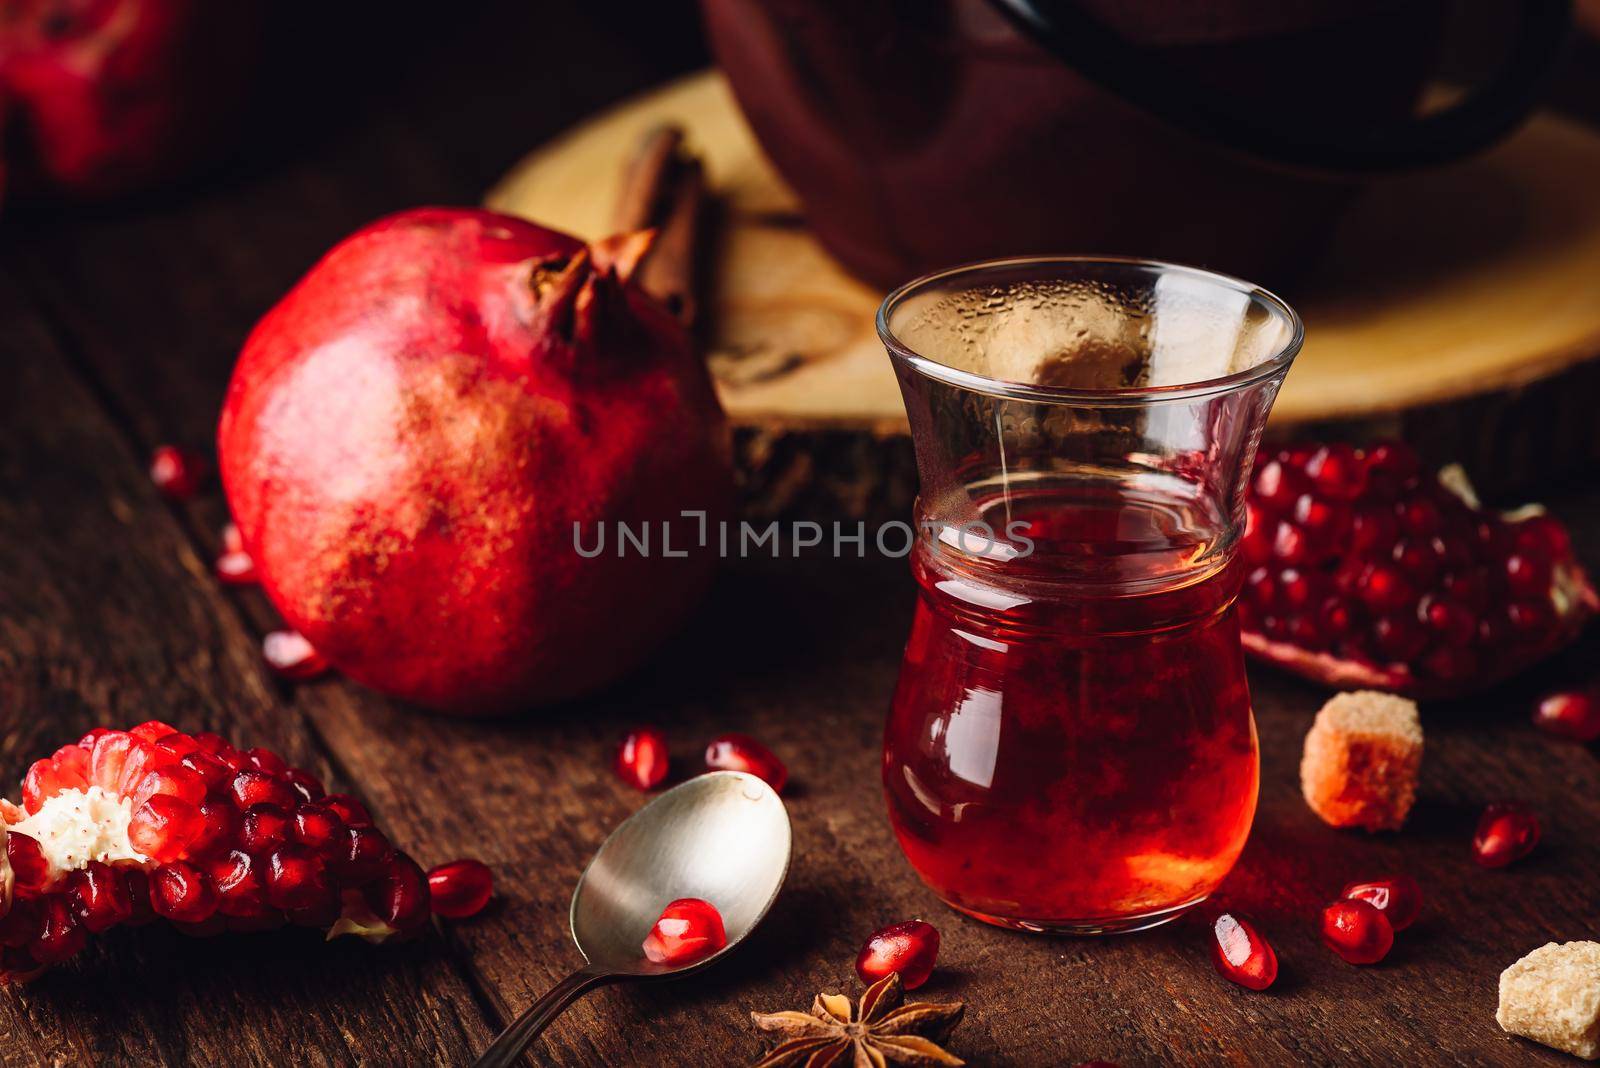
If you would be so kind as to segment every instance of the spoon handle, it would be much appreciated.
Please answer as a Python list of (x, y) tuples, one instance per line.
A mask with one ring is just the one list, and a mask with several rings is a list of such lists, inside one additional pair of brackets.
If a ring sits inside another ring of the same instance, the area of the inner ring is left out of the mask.
[(476, 1063), (476, 1068), (507, 1068), (514, 1064), (527, 1045), (543, 1031), (546, 1026), (578, 997), (589, 990), (613, 978), (610, 974), (591, 965), (570, 974), (521, 1013), (490, 1046)]

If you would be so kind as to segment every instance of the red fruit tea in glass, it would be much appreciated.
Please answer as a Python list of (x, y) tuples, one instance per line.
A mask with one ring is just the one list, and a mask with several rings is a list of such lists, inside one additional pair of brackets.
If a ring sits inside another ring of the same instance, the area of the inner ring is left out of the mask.
[(879, 318), (907, 402), (922, 482), (912, 568), (919, 590), (914, 621), (886, 730), (883, 774), (892, 825), (913, 868), (948, 904), (983, 920), (1015, 928), (1086, 933), (1137, 929), (1169, 920), (1211, 893), (1230, 870), (1248, 838), (1259, 786), (1257, 747), (1234, 604), (1242, 580), (1234, 549), (1243, 524), (1243, 486), (1267, 412), (1300, 341), (1299, 320), (1278, 299), (1235, 279), (1168, 265), (1057, 258), (1005, 261), (936, 275), (890, 295)]

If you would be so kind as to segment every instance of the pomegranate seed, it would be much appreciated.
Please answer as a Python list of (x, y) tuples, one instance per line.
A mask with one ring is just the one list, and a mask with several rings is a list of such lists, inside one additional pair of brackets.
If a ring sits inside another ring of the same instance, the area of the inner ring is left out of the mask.
[(115, 792), (124, 795), (131, 794), (148, 773), (172, 762), (169, 755), (156, 749), (150, 744), (137, 738), (131, 738), (122, 766), (122, 769)]
[(1413, 603), (1414, 591), (1403, 575), (1394, 567), (1383, 564), (1374, 564), (1365, 569), (1358, 580), (1357, 592), (1362, 601), (1375, 612), (1386, 613), (1397, 613), (1405, 609)]
[(1512, 595), (1520, 599), (1536, 599), (1548, 596), (1552, 573), (1549, 561), (1543, 557), (1520, 553), (1513, 553), (1504, 560), (1504, 568), (1507, 587)]
[(1403, 615), (1381, 617), (1373, 624), (1373, 635), (1376, 648), (1388, 660), (1401, 663), (1409, 662), (1424, 650), (1427, 643), (1427, 635), (1414, 620)]
[(198, 775), (208, 792), (222, 788), (230, 781), (235, 773), (226, 764), (210, 753), (203, 751), (196, 751), (183, 757), (181, 765)]
[(225, 916), (249, 917), (262, 915), (266, 908), (262, 878), (255, 860), (245, 851), (234, 850), (212, 860), (205, 867), (205, 872), (217, 892), (217, 912)]
[(141, 741), (148, 743), (154, 743), (170, 735), (178, 733), (176, 729), (169, 724), (158, 720), (149, 720), (130, 729), (129, 734)]
[[(46, 800), (66, 790), (83, 790), (88, 786), (85, 776), (75, 763), (62, 762), (58, 755), (37, 761), (31, 766), (24, 779), (23, 790), (24, 807), (29, 814), (36, 813)], [(71, 751), (86, 758), (87, 753), (73, 745)], [(86, 771), (87, 760), (83, 764)]]
[(1247, 504), (1245, 525), (1240, 544), (1241, 555), (1249, 565), (1259, 565), (1267, 563), (1271, 556), (1271, 542), (1266, 533), (1268, 525), (1262, 509), (1252, 502)]
[(1541, 832), (1539, 820), (1532, 811), (1517, 803), (1496, 803), (1487, 806), (1478, 823), (1473, 843), (1474, 857), (1479, 865), (1488, 868), (1504, 867), (1528, 855), (1538, 843)]
[(331, 794), (323, 798), (323, 803), (335, 812), (348, 827), (371, 826), (373, 821), (366, 807), (359, 801), (347, 794)]
[(1515, 546), (1522, 553), (1543, 557), (1548, 560), (1568, 555), (1572, 550), (1570, 535), (1560, 522), (1547, 514), (1540, 514), (1526, 518), (1512, 527), (1512, 535)]
[(1375, 446), (1368, 450), (1366, 458), (1369, 476), (1380, 476), (1382, 485), (1392, 493), (1420, 475), (1421, 465), (1416, 453), (1408, 446), (1397, 442), (1387, 442)]
[(715, 953), (727, 944), (723, 921), (717, 909), (707, 901), (695, 898), (684, 898), (673, 901), (666, 906), (644, 941), (642, 948), (647, 959), (655, 963), (681, 966)]
[(8, 861), (12, 870), (16, 892), (33, 895), (42, 890), (48, 881), (50, 874), (49, 865), (37, 840), (25, 833), (12, 831), (6, 836), (5, 847)]
[(39, 964), (46, 965), (58, 963), (74, 955), (85, 947), (89, 933), (73, 912), (64, 895), (50, 895), (40, 900), (40, 931), (28, 947), (31, 957)]
[(240, 835), (240, 842), (247, 851), (259, 855), (272, 851), (285, 842), (289, 834), (287, 813), (279, 807), (267, 803), (252, 807), (244, 813)]
[(652, 790), (664, 780), (668, 772), (668, 755), (666, 738), (663, 732), (653, 727), (642, 727), (629, 731), (619, 744), (615, 754), (613, 767), (616, 775), (629, 785), (641, 790)]
[(288, 784), (261, 770), (251, 769), (240, 772), (235, 776), (229, 788), (230, 795), (237, 806), (244, 811), (256, 805), (270, 805), (285, 811), (293, 810), (299, 798)]
[(1356, 556), (1367, 556), (1379, 551), (1385, 551), (1393, 545), (1398, 535), (1398, 525), (1391, 512), (1374, 507), (1358, 508), (1353, 516), (1350, 531), (1351, 542), (1349, 547)]
[(428, 883), (420, 867), (406, 854), (396, 851), (390, 856), (381, 875), (365, 888), (364, 895), (370, 908), (380, 919), (401, 932), (417, 930), (426, 924), (430, 908), (430, 897)]
[(874, 932), (859, 950), (855, 965), (858, 976), (869, 985), (895, 972), (899, 973), (902, 985), (908, 991), (924, 984), (932, 973), (940, 946), (940, 935), (936, 928), (924, 921), (914, 920), (891, 925)]
[(177, 764), (149, 772), (130, 795), (132, 807), (136, 809), (154, 796), (163, 795), (173, 797), (192, 805), (197, 805), (205, 798), (207, 791), (204, 780), (193, 770)]
[(391, 855), (392, 849), (386, 837), (372, 826), (346, 827), (343, 854), (330, 864), (344, 880), (353, 885), (360, 885), (375, 879), (384, 872), (385, 866)]
[(131, 916), (132, 908), (125, 884), (118, 873), (108, 865), (97, 861), (89, 861), (84, 868), (70, 873), (66, 881), (66, 891), (75, 913), (90, 933), (99, 933), (124, 922)]
[(180, 501), (190, 499), (198, 492), (205, 463), (195, 452), (170, 445), (160, 445), (153, 451), (149, 471), (150, 477), (159, 491), (170, 499)]
[(41, 930), (43, 916), (38, 905), (34, 900), (14, 898), (10, 909), (4, 916), (0, 916), (0, 946), (12, 948), (21, 948), (35, 939)]
[(1384, 915), (1393, 931), (1398, 932), (1411, 926), (1420, 913), (1422, 905), (1422, 893), (1415, 879), (1405, 875), (1392, 875), (1376, 880), (1348, 884), (1341, 893), (1341, 898), (1364, 901)]
[(1329, 904), (1324, 909), (1322, 921), (1323, 942), (1348, 962), (1354, 964), (1372, 964), (1382, 960), (1393, 946), (1394, 930), (1383, 912), (1367, 901), (1358, 899), (1343, 899)]
[(713, 770), (729, 770), (746, 772), (761, 778), (776, 792), (781, 792), (787, 780), (787, 768), (767, 747), (744, 734), (729, 733), (718, 737), (708, 745), (705, 756), (706, 765)]
[(1224, 978), (1253, 990), (1265, 990), (1275, 981), (1278, 970), (1277, 958), (1271, 946), (1248, 919), (1224, 912), (1217, 916), (1212, 925), (1211, 954), (1215, 968)]
[(255, 747), (245, 751), (245, 755), (253, 767), (273, 777), (282, 778), (291, 770), (287, 762), (277, 754), (272, 751), (262, 747)]
[(1288, 521), (1280, 521), (1275, 532), (1273, 543), (1273, 556), (1282, 563), (1293, 566), (1305, 565), (1312, 562), (1313, 554), (1310, 542), (1303, 531)]
[(283, 777), (301, 798), (306, 801), (316, 801), (322, 799), (325, 795), (325, 790), (320, 780), (309, 772), (299, 768), (290, 768)]
[(331, 808), (316, 802), (306, 802), (295, 811), (291, 831), (293, 839), (324, 856), (332, 852), (342, 852), (346, 842), (343, 822)]
[(1320, 492), (1336, 500), (1354, 500), (1361, 496), (1366, 487), (1368, 469), (1363, 457), (1351, 446), (1343, 444), (1334, 444), (1320, 447), (1307, 461), (1306, 472)]
[(325, 877), (322, 862), (310, 849), (302, 845), (291, 843), (280, 847), (267, 856), (264, 872), (267, 902), (278, 908), (304, 908), (316, 906), (333, 892)]
[(1453, 646), (1468, 646), (1477, 633), (1477, 620), (1461, 603), (1430, 593), (1419, 602), (1419, 620), (1437, 637)]
[(228, 585), (252, 585), (260, 580), (252, 557), (242, 551), (226, 551), (216, 558), (213, 569), (219, 580)]
[(230, 802), (222, 798), (212, 797), (202, 802), (198, 808), (203, 822), (201, 829), (189, 846), (188, 852), (191, 857), (201, 857), (232, 846), (238, 839), (242, 825), (241, 815)]
[(150, 903), (156, 913), (172, 920), (187, 923), (198, 923), (210, 917), (215, 910), (217, 902), (214, 889), (199, 871), (184, 863), (162, 864), (153, 870), (150, 880)]
[(120, 792), (120, 786), (127, 756), (136, 742), (132, 735), (121, 731), (107, 732), (97, 739), (91, 751), (88, 778), (90, 782), (109, 792)]
[(128, 869), (122, 873), (131, 907), (131, 916), (125, 921), (128, 926), (139, 926), (152, 922), (156, 917), (150, 898), (150, 881), (145, 872), (139, 869)]
[(1278, 512), (1286, 512), (1304, 489), (1303, 477), (1279, 459), (1273, 459), (1260, 466), (1256, 475), (1254, 485), (1256, 499), (1269, 509)]
[(82, 736), (77, 744), (83, 749), (92, 751), (95, 743), (101, 737), (114, 733), (111, 729), (102, 727), (95, 727)]
[(304, 681), (316, 678), (330, 670), (330, 663), (297, 631), (281, 630), (268, 633), (263, 641), (263, 656), (270, 667), (281, 676), (294, 681)]
[(199, 745), (191, 736), (175, 732), (166, 735), (153, 742), (156, 748), (164, 753), (181, 762), (184, 757), (199, 750)]
[(465, 918), (476, 914), (487, 905), (493, 893), (493, 878), (490, 869), (479, 861), (464, 858), (432, 868), (427, 874), (432, 912), (450, 918)]
[(196, 806), (171, 795), (157, 794), (135, 810), (129, 824), (129, 840), (138, 852), (158, 862), (175, 861), (184, 856), (191, 845), (205, 831), (205, 818)]
[(1542, 699), (1534, 715), (1534, 724), (1546, 732), (1585, 743), (1591, 742), (1600, 737), (1600, 694), (1591, 689), (1555, 693)]

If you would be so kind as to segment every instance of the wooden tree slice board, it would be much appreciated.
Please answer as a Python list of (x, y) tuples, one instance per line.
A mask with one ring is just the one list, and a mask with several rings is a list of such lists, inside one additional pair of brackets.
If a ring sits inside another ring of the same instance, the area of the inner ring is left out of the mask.
[[(1600, 456), (1600, 430), (1592, 413), (1600, 392), (1600, 142), (1597, 132), (1562, 118), (1540, 114), (1495, 151), (1452, 168), (1382, 180), (1360, 197), (1308, 275), (1284, 293), (1307, 320), (1307, 342), (1273, 411), (1274, 428), (1348, 434), (1403, 433), (1441, 458), (1460, 458), (1494, 489), (1524, 482)], [(626, 160), (645, 132), (667, 121), (685, 127), (688, 149), (702, 157), (721, 219), (711, 240), (712, 280), (703, 304), (707, 353), (724, 405), (745, 443), (761, 445), (746, 466), (805, 456), (809, 471), (754, 472), (758, 482), (828, 478), (818, 453), (843, 451), (872, 468), (874, 447), (839, 435), (891, 438), (906, 432), (898, 389), (872, 323), (882, 293), (844, 273), (805, 228), (797, 200), (761, 153), (720, 73), (709, 71), (690, 76), (603, 113), (527, 156), (490, 192), (488, 205), (594, 239), (606, 233)], [(862, 472), (833, 471), (837, 487), (860, 499), (884, 488), (857, 484)]]

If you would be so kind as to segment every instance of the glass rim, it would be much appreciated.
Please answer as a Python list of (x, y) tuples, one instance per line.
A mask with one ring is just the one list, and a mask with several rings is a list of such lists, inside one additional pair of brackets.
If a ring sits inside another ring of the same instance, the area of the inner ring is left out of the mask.
[[(1044, 254), (981, 260), (960, 264), (920, 276), (895, 288), (881, 302), (874, 318), (878, 335), (891, 356), (927, 377), (972, 392), (1008, 399), (1099, 405), (1135, 405), (1167, 400), (1184, 400), (1231, 392), (1285, 373), (1304, 343), (1304, 323), (1293, 307), (1270, 290), (1225, 273), (1174, 262), (1137, 257), (1085, 254)], [(1240, 293), (1281, 315), (1290, 326), (1290, 338), (1270, 357), (1253, 366), (1228, 375), (1200, 381), (1157, 386), (1095, 388), (1054, 386), (995, 378), (955, 368), (913, 350), (895, 335), (889, 324), (889, 316), (905, 299), (935, 284), (966, 275), (977, 276), (1009, 268), (1053, 266), (1129, 267), (1165, 274), (1178, 274)]]

